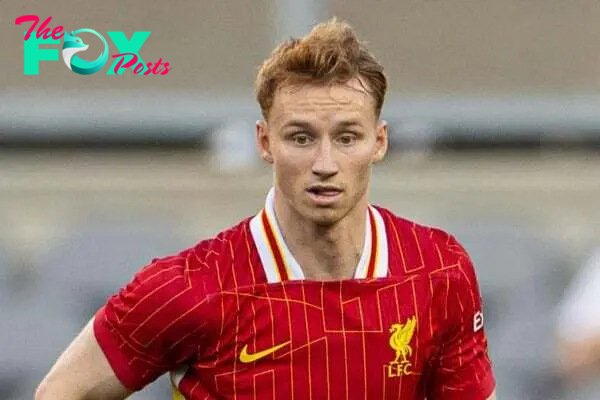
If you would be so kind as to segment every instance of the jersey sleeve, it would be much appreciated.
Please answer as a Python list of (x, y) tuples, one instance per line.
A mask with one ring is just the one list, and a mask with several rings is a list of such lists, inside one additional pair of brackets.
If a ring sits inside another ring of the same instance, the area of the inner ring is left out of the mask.
[(194, 344), (198, 346), (197, 335), (202, 327), (197, 324), (198, 313), (204, 300), (202, 294), (192, 288), (188, 274), (187, 257), (180, 255), (154, 261), (137, 273), (133, 280), (110, 299), (94, 316), (94, 334), (112, 369), (125, 387), (134, 391), (141, 389), (164, 373), (173, 369), (194, 355)]
[(428, 399), (435, 400), (487, 400), (494, 390), (495, 382), (491, 362), (488, 355), (487, 339), (484, 331), (482, 301), (473, 265), (465, 250), (451, 237), (448, 244), (449, 251), (458, 256), (456, 267), (449, 270), (450, 276), (447, 300), (448, 316), (445, 330), (442, 334), (440, 348), (433, 372), (433, 383), (430, 387)]

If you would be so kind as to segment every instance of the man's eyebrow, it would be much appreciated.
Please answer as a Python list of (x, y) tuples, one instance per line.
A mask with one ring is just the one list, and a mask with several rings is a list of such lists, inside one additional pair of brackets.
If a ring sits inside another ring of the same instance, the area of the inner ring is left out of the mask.
[[(305, 129), (309, 130), (313, 129), (313, 125), (309, 122), (302, 120), (294, 119), (287, 122), (283, 125), (284, 128), (293, 127)], [(335, 126), (338, 129), (364, 125), (358, 120), (351, 119), (349, 120), (343, 120), (336, 123)]]
[(336, 127), (343, 127), (341, 128), (356, 126), (362, 126), (362, 123), (358, 120), (345, 120), (338, 122), (336, 125)]
[(285, 123), (283, 127), (295, 127), (307, 129), (312, 129), (312, 124), (306, 121), (293, 119)]

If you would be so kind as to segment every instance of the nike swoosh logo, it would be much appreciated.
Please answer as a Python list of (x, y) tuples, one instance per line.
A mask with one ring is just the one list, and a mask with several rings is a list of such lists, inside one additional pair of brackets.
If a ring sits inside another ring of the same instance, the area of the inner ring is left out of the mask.
[(243, 347), (239, 356), (239, 360), (243, 363), (251, 363), (267, 356), (273, 353), (282, 348), (290, 343), (290, 341), (288, 341), (275, 346), (255, 353), (250, 354), (247, 352), (248, 344)]

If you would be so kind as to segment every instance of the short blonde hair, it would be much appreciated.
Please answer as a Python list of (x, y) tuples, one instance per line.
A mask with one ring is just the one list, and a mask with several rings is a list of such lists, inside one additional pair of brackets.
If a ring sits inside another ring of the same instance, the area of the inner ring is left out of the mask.
[(271, 109), (276, 91), (283, 86), (298, 84), (343, 84), (357, 77), (364, 88), (375, 100), (375, 114), (379, 119), (387, 88), (387, 80), (382, 66), (368, 50), (364, 42), (359, 41), (354, 30), (348, 23), (333, 18), (329, 21), (316, 25), (309, 34), (302, 38), (292, 38), (280, 44), (266, 60), (260, 66), (255, 85), (256, 96), (263, 116), (266, 120)]

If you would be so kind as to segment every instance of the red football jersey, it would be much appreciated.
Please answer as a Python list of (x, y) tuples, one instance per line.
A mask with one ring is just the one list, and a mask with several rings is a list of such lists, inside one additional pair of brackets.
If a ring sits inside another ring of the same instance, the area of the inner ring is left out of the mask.
[(173, 384), (185, 399), (441, 399), (488, 399), (495, 385), (484, 332), (481, 300), (473, 267), (464, 249), (447, 233), (402, 219), (383, 208), (372, 206), (368, 208), (364, 250), (353, 279), (337, 281), (317, 281), (305, 279), (301, 268), (285, 245), (273, 211), (271, 193), (263, 210), (257, 215), (177, 255), (152, 262), (97, 313), (94, 325), (95, 335), (115, 373), (125, 386), (133, 390), (139, 390), (165, 372), (170, 372)]

